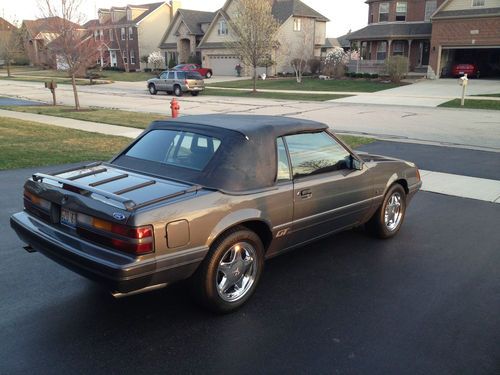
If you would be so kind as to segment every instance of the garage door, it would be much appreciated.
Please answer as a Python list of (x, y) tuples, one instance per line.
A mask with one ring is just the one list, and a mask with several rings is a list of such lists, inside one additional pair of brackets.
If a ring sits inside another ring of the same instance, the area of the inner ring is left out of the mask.
[(443, 47), (441, 55), (441, 77), (451, 76), (452, 67), (457, 64), (475, 64), (480, 72), (480, 77), (500, 78), (500, 47), (494, 46), (488, 46), (458, 47)]
[(215, 76), (219, 75), (220, 76), (235, 76), (236, 72), (235, 68), (237, 64), (240, 64), (240, 60), (237, 56), (231, 55), (209, 55), (210, 62), (210, 66), (212, 69)]

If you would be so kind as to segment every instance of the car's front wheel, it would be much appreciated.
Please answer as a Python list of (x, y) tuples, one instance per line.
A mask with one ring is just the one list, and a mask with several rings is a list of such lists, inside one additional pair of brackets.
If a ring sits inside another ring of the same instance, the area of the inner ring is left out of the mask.
[(385, 196), (382, 204), (366, 225), (368, 230), (373, 234), (380, 238), (390, 238), (397, 234), (403, 222), (406, 211), (406, 194), (404, 189), (400, 184), (396, 183), (390, 187)]
[(262, 242), (257, 234), (243, 227), (237, 227), (229, 231), (215, 242), (194, 276), (193, 281), (194, 293), (203, 305), (213, 311), (221, 313), (228, 313), (242, 306), (253, 294), (258, 283), (264, 264), (264, 251)]
[(154, 84), (150, 84), (148, 87), (149, 91), (151, 95), (156, 95), (158, 91), (157, 90)]
[(179, 97), (183, 95), (183, 93), (181, 87), (179, 85), (175, 85), (174, 87), (174, 91), (173, 91), (175, 96)]

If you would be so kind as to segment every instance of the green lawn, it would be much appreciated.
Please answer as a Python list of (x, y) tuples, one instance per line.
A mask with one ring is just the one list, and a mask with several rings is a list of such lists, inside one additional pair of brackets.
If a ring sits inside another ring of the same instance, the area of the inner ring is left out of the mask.
[[(257, 89), (289, 90), (304, 91), (326, 91), (349, 92), (374, 92), (394, 88), (405, 84), (384, 83), (377, 81), (351, 79), (331, 80), (321, 80), (314, 78), (304, 77), (302, 83), (298, 84), (294, 78), (259, 80), (257, 83)], [(252, 80), (239, 80), (241, 81), (223, 82), (211, 84), (206, 80), (206, 84), (211, 87), (241, 88), (252, 89)]]
[(376, 140), (376, 139), (365, 137), (354, 136), (348, 135), (336, 135), (340, 138), (346, 143), (353, 149), (355, 149), (362, 145), (369, 144), (377, 141)]
[(0, 170), (59, 164), (85, 161), (108, 160), (132, 141), (124, 137), (111, 136), (52, 126), (9, 118), (0, 117)]
[(489, 97), (500, 97), (500, 93), (496, 93), (494, 94), (486, 94), (476, 95), (474, 96)]
[(350, 96), (350, 95), (321, 94), (288, 93), (266, 92), (261, 92), (253, 93), (250, 91), (228, 90), (206, 88), (202, 95), (224, 96), (231, 97), (261, 98), (274, 99), (292, 100), (315, 101), (324, 101), (329, 100), (338, 99)]
[[(58, 84), (71, 84), (71, 79), (66, 77), (67, 78), (63, 78), (53, 77), (48, 78), (33, 76), (25, 76), (23, 73), (23, 76), (16, 76), (15, 74), (10, 77), (4, 76), (0, 78), (6, 80), (24, 81), (33, 82), (38, 82), (43, 83), (47, 81), (54, 80)], [(90, 81), (87, 79), (77, 79), (76, 82), (77, 85), (90, 85)], [(94, 81), (93, 84), (98, 84), (109, 83), (103, 81)]]
[(105, 109), (91, 108), (82, 110), (77, 112), (72, 107), (66, 106), (5, 106), (0, 108), (21, 112), (25, 112), (55, 116), (102, 123), (138, 128), (146, 128), (152, 121), (166, 119), (167, 115), (164, 116), (157, 114), (134, 112), (111, 109)]
[[(151, 78), (157, 76), (153, 73), (139, 72), (133, 72), (127, 73), (125, 72), (104, 70), (100, 72), (96, 71), (95, 72), (100, 75), (99, 79), (105, 80), (118, 81), (123, 81), (136, 82), (145, 81)], [(63, 79), (67, 79), (67, 72), (50, 69), (45, 70), (28, 71), (24, 71), (14, 72), (14, 77), (16, 73), (24, 76), (31, 76), (33, 77), (32, 81), (38, 79), (47, 80), (39, 77), (51, 77)], [(23, 78), (22, 76), (17, 78)], [(24, 80), (30, 80), (28, 78)]]
[(462, 108), (460, 99), (455, 99), (448, 102), (439, 105), (439, 107), (454, 108), (480, 109), (495, 110), (500, 110), (500, 101), (492, 100), (465, 100), (465, 104)]

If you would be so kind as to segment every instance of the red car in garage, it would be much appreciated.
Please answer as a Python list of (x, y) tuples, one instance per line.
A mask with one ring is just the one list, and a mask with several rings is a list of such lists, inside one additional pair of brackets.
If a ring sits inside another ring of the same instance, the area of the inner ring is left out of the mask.
[(477, 65), (471, 63), (467, 63), (463, 64), (459, 63), (458, 64), (454, 64), (452, 68), (452, 76), (456, 77), (460, 77), (466, 74), (470, 77), (478, 77), (478, 73), (479, 73)]
[(212, 69), (206, 68), (204, 68), (197, 64), (179, 64), (173, 68), (174, 70), (191, 71), (195, 71), (199, 73), (204, 77), (207, 78), (211, 78), (213, 74), (213, 73)]

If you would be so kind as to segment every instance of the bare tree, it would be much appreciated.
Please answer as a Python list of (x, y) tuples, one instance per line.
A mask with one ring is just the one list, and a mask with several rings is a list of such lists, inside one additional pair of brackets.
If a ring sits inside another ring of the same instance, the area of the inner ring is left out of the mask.
[(124, 65), (125, 72), (130, 72), (129, 61), (129, 53), (128, 30), (129, 29), (125, 28), (125, 38), (124, 49), (122, 46), (121, 32), (119, 37), (118, 34), (117, 28), (113, 28), (114, 35), (122, 61), (123, 67)]
[(253, 92), (256, 92), (257, 68), (263, 59), (272, 55), (273, 48), (276, 46), (276, 33), (279, 27), (278, 21), (273, 17), (271, 3), (269, 0), (239, 0), (237, 3), (235, 16), (229, 21), (232, 39), (227, 43), (227, 47), (232, 50), (241, 57), (243, 64), (253, 69)]
[(13, 28), (12, 30), (8, 30), (0, 31), (0, 59), (4, 59), (7, 69), (7, 76), (11, 78), (11, 65), (12, 61), (22, 55), (24, 51), (21, 33), (19, 29)]
[(56, 66), (67, 71), (72, 83), (75, 105), (75, 110), (80, 110), (80, 106), (76, 84), (76, 76), (85, 74), (87, 68), (94, 65), (98, 56), (97, 45), (91, 33), (79, 26), (84, 20), (83, 16), (79, 11), (82, 0), (60, 0), (60, 6), (55, 6), (51, 0), (44, 0), (40, 5), (40, 10), (45, 17), (49, 17), (54, 26), (57, 36), (47, 47), (51, 53)]

